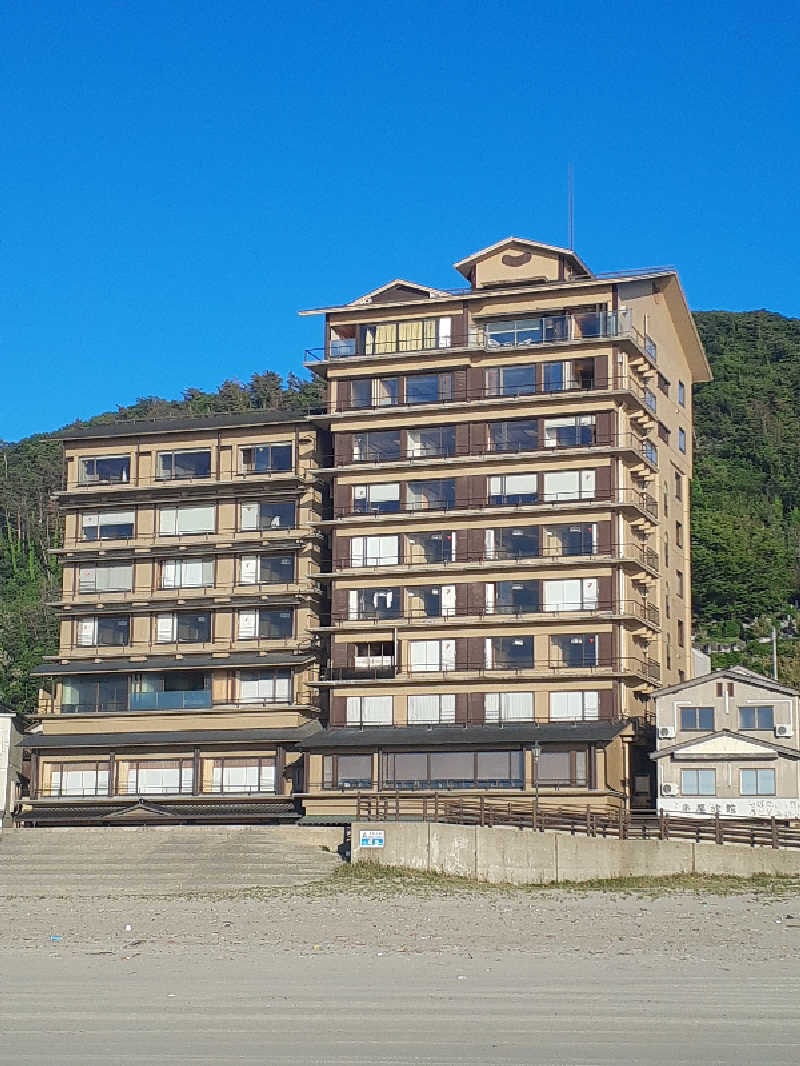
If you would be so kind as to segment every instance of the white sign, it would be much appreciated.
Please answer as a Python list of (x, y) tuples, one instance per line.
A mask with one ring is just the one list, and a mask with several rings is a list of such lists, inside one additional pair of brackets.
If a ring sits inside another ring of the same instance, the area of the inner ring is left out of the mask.
[(360, 830), (359, 841), (360, 848), (384, 848), (384, 830)]

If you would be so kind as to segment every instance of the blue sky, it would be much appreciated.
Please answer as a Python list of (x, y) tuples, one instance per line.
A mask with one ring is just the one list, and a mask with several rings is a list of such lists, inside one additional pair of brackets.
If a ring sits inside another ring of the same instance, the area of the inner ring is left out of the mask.
[(297, 318), (296, 309), (350, 299), (398, 275), (446, 288), (459, 284), (452, 262), (511, 233), (558, 244), (565, 243), (567, 164), (575, 165), (576, 249), (595, 270), (666, 264), (678, 266), (692, 308), (800, 310), (797, 275), (800, 94), (796, 66), (800, 34), (796, 5), (778, 1), (759, 9), (743, 2), (542, 4), (512, 0), (451, 3), (206, 3), (10, 1), (2, 15), (3, 91), (0, 97), (0, 437), (10, 440), (151, 395), (177, 397), (186, 386), (207, 388), (266, 369), (300, 370), (303, 348), (320, 344), (320, 320)]

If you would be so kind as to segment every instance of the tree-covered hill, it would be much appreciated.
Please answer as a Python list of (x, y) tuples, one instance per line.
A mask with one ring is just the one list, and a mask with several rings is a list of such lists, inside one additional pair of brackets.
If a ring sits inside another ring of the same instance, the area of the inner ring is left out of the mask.
[[(800, 527), (800, 321), (764, 311), (740, 313), (699, 311), (695, 316), (714, 374), (714, 381), (695, 388), (695, 426), (696, 442), (692, 549), (694, 610), (699, 631), (711, 637), (749, 638), (744, 652), (732, 657), (766, 670), (769, 647), (756, 643), (770, 619), (795, 614), (794, 604), (800, 595), (798, 556)], [(58, 587), (57, 566), (47, 549), (58, 544), (59, 528), (49, 495), (60, 486), (62, 465), (57, 434), (43, 434), (0, 447), (0, 702), (23, 711), (34, 708), (37, 687), (28, 674), (44, 655), (57, 650), (55, 619), (47, 604)], [(96, 416), (91, 423), (174, 415), (220, 413), (257, 408), (314, 408), (322, 402), (318, 386), (290, 376), (285, 387), (277, 374), (255, 374), (247, 384), (227, 380), (213, 393), (189, 389), (179, 401), (147, 396), (131, 406)], [(784, 641), (780, 649), (780, 674), (785, 680), (800, 684), (800, 641)]]

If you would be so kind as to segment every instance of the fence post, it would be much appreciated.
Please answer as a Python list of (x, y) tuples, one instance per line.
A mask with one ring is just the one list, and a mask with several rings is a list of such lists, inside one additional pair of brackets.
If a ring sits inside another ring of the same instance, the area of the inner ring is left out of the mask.
[(400, 811), (400, 803), (399, 790), (396, 790), (395, 797), (395, 821), (399, 821)]
[(484, 826), (485, 806), (485, 797), (481, 794), (479, 801), (479, 824), (482, 828)]
[(437, 823), (439, 820), (439, 793), (435, 791), (434, 796), (434, 819)]
[(719, 844), (723, 844), (722, 828), (718, 809), (715, 813), (715, 843)]
[(422, 807), (422, 818), (423, 822), (428, 822), (428, 798), (423, 796)]
[(532, 830), (535, 832), (537, 828), (537, 806), (535, 798), (532, 802), (531, 815), (532, 813)]
[(587, 837), (594, 835), (592, 829), (592, 822), (591, 807), (587, 804), (586, 811), (586, 833)]
[(775, 817), (771, 816), (771, 833), (772, 847), (778, 849), (779, 845), (778, 828)]

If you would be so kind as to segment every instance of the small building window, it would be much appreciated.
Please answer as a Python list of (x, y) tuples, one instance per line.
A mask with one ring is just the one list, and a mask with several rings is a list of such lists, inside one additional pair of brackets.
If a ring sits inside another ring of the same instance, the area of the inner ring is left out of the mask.
[(682, 476), (680, 472), (675, 471), (675, 499), (682, 500), (683, 493), (682, 480)]
[(684, 597), (684, 575), (682, 571), (676, 571), (677, 585), (677, 595), (682, 598)]
[(693, 770), (681, 770), (681, 794), (688, 796), (716, 796), (715, 770)]
[(774, 729), (774, 710), (773, 706), (750, 706), (750, 707), (739, 707), (739, 726), (740, 730), (768, 730), (770, 731)]
[(747, 769), (740, 771), (740, 794), (744, 796), (775, 795), (776, 790), (775, 783), (775, 769)]
[(680, 452), (685, 454), (687, 449), (686, 440), (686, 433), (683, 428), (679, 428), (678, 433), (678, 445)]
[(685, 385), (682, 381), (678, 381), (678, 403), (682, 406), (686, 407)]
[(660, 390), (665, 395), (669, 395), (670, 382), (663, 374), (659, 372), (658, 375), (658, 386)]
[(679, 647), (684, 648), (685, 634), (684, 622), (680, 619), (677, 624), (677, 629), (678, 643)]
[(680, 709), (681, 731), (713, 731), (714, 727), (714, 711), (712, 707), (683, 707)]
[(681, 548), (683, 547), (683, 527), (682, 522), (676, 521), (675, 526), (675, 541), (676, 547)]

